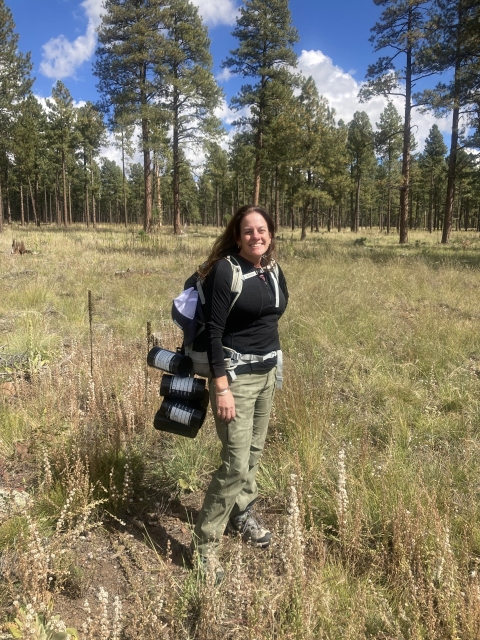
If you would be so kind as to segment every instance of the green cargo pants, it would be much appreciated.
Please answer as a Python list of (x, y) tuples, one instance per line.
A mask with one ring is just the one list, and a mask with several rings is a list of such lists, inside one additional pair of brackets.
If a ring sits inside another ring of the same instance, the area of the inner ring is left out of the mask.
[(255, 479), (266, 437), (276, 383), (276, 367), (267, 373), (251, 373), (239, 375), (230, 385), (235, 401), (236, 418), (228, 423), (217, 418), (215, 388), (210, 384), (210, 395), (217, 433), (222, 444), (221, 456), (222, 464), (214, 474), (207, 490), (202, 508), (197, 518), (193, 538), (193, 543), (201, 555), (206, 555), (218, 546), (229, 518), (245, 510), (247, 506), (258, 497), (258, 489)]

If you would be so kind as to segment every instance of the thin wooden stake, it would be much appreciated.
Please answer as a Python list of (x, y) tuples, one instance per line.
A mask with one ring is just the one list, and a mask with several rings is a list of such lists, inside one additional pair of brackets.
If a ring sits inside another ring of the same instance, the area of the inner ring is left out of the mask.
[[(148, 365), (145, 360), (145, 383), (144, 400), (145, 410), (147, 410), (148, 402), (148, 380), (149, 376)], [(147, 320), (146, 329), (147, 354), (150, 349), (152, 342), (151, 322)]]
[(149, 351), (152, 343), (152, 337), (151, 326), (151, 322), (147, 320), (146, 329), (147, 349), (147, 351)]
[(93, 379), (93, 307), (91, 290), (88, 290), (88, 307), (89, 321), (90, 341), (91, 371), (91, 375)]

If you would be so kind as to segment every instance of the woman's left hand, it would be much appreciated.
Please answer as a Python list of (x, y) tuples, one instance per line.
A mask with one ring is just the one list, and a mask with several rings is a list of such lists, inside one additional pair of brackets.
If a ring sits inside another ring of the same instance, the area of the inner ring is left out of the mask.
[(226, 422), (229, 422), (234, 419), (236, 414), (235, 409), (235, 402), (232, 394), (230, 390), (225, 394), (216, 397), (217, 409), (217, 414), (220, 419)]
[(228, 377), (224, 376), (214, 380), (216, 395), (217, 416), (222, 420), (226, 422), (229, 422), (235, 418), (235, 401), (229, 387)]

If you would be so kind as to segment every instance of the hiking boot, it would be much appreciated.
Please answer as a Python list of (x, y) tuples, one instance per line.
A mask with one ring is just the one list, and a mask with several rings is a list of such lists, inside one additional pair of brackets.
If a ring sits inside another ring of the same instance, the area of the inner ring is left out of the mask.
[(206, 555), (202, 555), (192, 547), (190, 547), (189, 552), (190, 559), (193, 567), (197, 569), (199, 576), (207, 582), (216, 587), (222, 583), (225, 577), (225, 573), (223, 568), (219, 561), (215, 549)]
[(260, 519), (252, 514), (252, 505), (249, 505), (244, 511), (234, 516), (230, 517), (227, 527), (228, 533), (237, 533), (241, 535), (243, 540), (261, 548), (265, 548), (269, 546), (271, 541), (272, 535), (270, 531), (264, 527)]

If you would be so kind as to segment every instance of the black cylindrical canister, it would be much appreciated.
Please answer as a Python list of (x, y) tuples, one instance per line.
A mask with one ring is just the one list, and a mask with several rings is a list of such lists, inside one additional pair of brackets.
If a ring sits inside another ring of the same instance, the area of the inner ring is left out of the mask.
[(195, 407), (190, 404), (173, 399), (164, 398), (159, 410), (160, 415), (167, 417), (172, 421), (189, 427), (200, 428), (205, 420), (206, 413), (205, 409)]
[(160, 395), (192, 401), (203, 401), (206, 387), (206, 380), (200, 378), (172, 376), (165, 373), (162, 377), (160, 389)]
[(147, 356), (147, 363), (148, 365), (174, 374), (183, 377), (189, 376), (193, 370), (193, 364), (190, 357), (158, 347), (153, 347), (149, 352)]
[(154, 425), (155, 429), (173, 434), (191, 438), (195, 438), (198, 433), (199, 429), (191, 426), (187, 426), (171, 420), (165, 416), (161, 414), (159, 409), (156, 414), (154, 420)]

